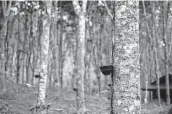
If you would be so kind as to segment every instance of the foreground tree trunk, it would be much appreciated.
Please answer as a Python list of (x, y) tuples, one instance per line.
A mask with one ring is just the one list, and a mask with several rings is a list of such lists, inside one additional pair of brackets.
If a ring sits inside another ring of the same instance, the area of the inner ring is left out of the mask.
[[(114, 60), (113, 64), (115, 68), (113, 81), (114, 81), (113, 92), (114, 90), (113, 100), (114, 104), (112, 108), (113, 108), (114, 112), (113, 114), (117, 113), (120, 114), (139, 114), (140, 112), (140, 93), (138, 88), (140, 88), (140, 74), (139, 65), (140, 67), (139, 60), (139, 48), (138, 44), (139, 40), (139, 27), (138, 23), (139, 19), (139, 2), (137, 1), (117, 1), (116, 4), (117, 4), (115, 9), (115, 20), (112, 22), (115, 22), (115, 28), (114, 26), (115, 31), (114, 38), (113, 37), (114, 42), (113, 47), (113, 55)], [(120, 38), (119, 35), (123, 35)], [(123, 24), (123, 23), (127, 23), (128, 24)], [(136, 13), (131, 13), (134, 12)], [(126, 97), (129, 96), (131, 97)]]
[[(43, 32), (41, 42), (42, 47), (41, 52), (41, 63), (40, 76), (41, 74), (39, 85), (39, 92), (38, 105), (41, 107), (45, 107), (45, 103), (46, 91), (47, 79), (48, 75), (47, 77), (48, 71), (47, 69), (48, 65), (48, 56), (49, 44), (50, 28), (50, 24), (51, 8), (51, 1), (46, 1), (45, 4), (47, 9), (46, 14), (43, 14), (45, 12), (42, 12), (42, 17), (43, 27)], [(43, 114), (45, 113), (45, 109), (44, 109), (39, 113)]]
[(84, 95), (85, 97), (84, 92), (84, 80), (85, 64), (84, 60), (85, 56), (85, 19), (86, 9), (87, 1), (82, 1), (82, 7), (80, 7), (79, 2), (80, 1), (74, 0), (73, 3), (74, 8), (75, 12), (77, 15), (79, 19), (78, 26), (78, 32), (79, 30), (78, 37), (78, 46), (77, 57), (78, 55), (77, 59), (78, 67), (77, 65), (78, 76), (76, 84), (77, 82), (77, 88), (78, 94), (77, 98), (78, 102), (77, 102), (78, 107), (77, 112), (79, 114), (84, 114), (85, 110), (85, 102)]

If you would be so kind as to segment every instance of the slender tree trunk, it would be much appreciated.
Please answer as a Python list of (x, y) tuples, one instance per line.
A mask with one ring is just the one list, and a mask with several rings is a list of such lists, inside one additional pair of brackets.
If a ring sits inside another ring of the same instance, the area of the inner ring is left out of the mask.
[[(74, 60), (74, 64), (73, 75), (74, 80), (73, 78), (73, 89), (76, 89), (77, 89), (77, 84), (78, 84), (77, 81), (78, 76), (77, 69), (78, 62), (77, 59), (78, 45), (78, 35), (77, 37), (74, 33), (75, 44), (74, 49), (73, 53), (74, 51), (74, 58), (73, 56)], [(77, 103), (78, 104), (77, 101), (78, 101), (77, 99), (78, 97), (78, 93), (77, 95), (78, 91), (76, 90), (76, 105)], [(79, 105), (77, 105), (77, 110), (78, 108), (78, 106)]]
[(161, 97), (160, 90), (160, 84), (159, 80), (160, 76), (159, 66), (158, 59), (158, 54), (157, 49), (158, 48), (154, 47), (155, 58), (155, 62), (156, 72), (155, 70), (156, 74), (157, 78), (156, 76), (157, 84), (156, 82), (157, 86), (157, 90), (158, 100), (159, 106), (161, 106), (161, 99), (160, 95)]
[(80, 7), (79, 2), (74, 0), (73, 3), (74, 8), (75, 12), (78, 16), (79, 17), (78, 26), (78, 32), (79, 30), (78, 37), (78, 48), (77, 57), (78, 55), (77, 59), (78, 63), (77, 69), (79, 78), (78, 76), (78, 87), (77, 85), (78, 95), (79, 105), (77, 106), (79, 106), (77, 110), (78, 112), (78, 114), (84, 114), (85, 112), (85, 103), (84, 86), (84, 79), (85, 65), (84, 61), (85, 55), (85, 48), (86, 50), (85, 45), (85, 17), (86, 11), (87, 1), (82, 1), (82, 7)]
[[(154, 54), (155, 58), (155, 67), (156, 71), (155, 69), (156, 75), (157, 84), (156, 82), (157, 86), (158, 100), (159, 105), (161, 106), (161, 99), (160, 95), (161, 97), (160, 92), (160, 81), (159, 83), (160, 76), (159, 63), (158, 58), (157, 43), (157, 38), (155, 32), (156, 28), (155, 30), (155, 17), (153, 14), (153, 37), (152, 37), (154, 44), (153, 45), (155, 56)], [(154, 7), (154, 1), (152, 4), (152, 12), (154, 12), (155, 5)]]
[[(167, 24), (168, 18), (168, 14), (169, 6), (168, 8), (169, 2), (165, 1), (164, 0), (163, 9), (163, 38), (165, 45), (165, 63), (166, 77), (165, 75), (166, 79), (166, 82), (165, 80), (166, 84), (166, 95), (167, 105), (170, 105), (170, 94), (169, 79), (169, 66), (168, 65), (169, 57), (168, 53), (169, 53), (168, 47), (168, 43), (167, 32), (166, 32), (169, 28), (168, 29), (169, 26)], [(167, 10), (165, 9), (167, 8)], [(166, 27), (166, 31), (165, 29)]]
[(78, 57), (78, 64), (79, 62), (78, 69), (78, 74), (80, 75), (80, 79), (79, 83), (80, 87), (79, 88), (81, 89), (79, 89), (81, 93), (80, 94), (80, 101), (81, 99), (80, 103), (80, 107), (79, 107), (82, 111), (81, 110), (82, 114), (84, 114), (85, 106), (85, 100), (84, 95), (85, 97), (84, 92), (84, 76), (85, 68), (84, 64), (85, 65), (84, 61), (85, 51), (85, 18), (84, 14), (80, 14), (79, 17), (79, 36), (80, 40), (79, 38), (79, 44), (78, 42), (79, 48), (78, 46), (79, 50), (77, 55)]
[(78, 88), (79, 84), (78, 83), (78, 77), (79, 79), (78, 71), (78, 67), (77, 69), (78, 63), (78, 58), (77, 54), (78, 50), (78, 36), (74, 35), (75, 37), (76, 45), (75, 49), (74, 62), (74, 83), (75, 81), (74, 85), (75, 84), (73, 89), (76, 89), (76, 108), (78, 111), (79, 107), (79, 94), (78, 91), (79, 93)]
[[(146, 100), (143, 102), (147, 103), (148, 101), (148, 96), (149, 98), (148, 94), (149, 94), (148, 90), (148, 86), (149, 82), (148, 84), (149, 80), (148, 82), (149, 70), (149, 65), (150, 67), (149, 62), (150, 61), (147, 62), (146, 60), (145, 65), (146, 63), (145, 75), (146, 73), (145, 78), (146, 92), (146, 96), (144, 100)], [(149, 56), (148, 51), (149, 45), (147, 45), (146, 50), (146, 54), (148, 59), (149, 57), (148, 54)]]
[[(9, 55), (8, 54), (8, 40), (9, 32), (9, 28), (8, 24), (9, 26), (9, 21), (7, 20), (6, 24), (5, 27), (6, 25), (6, 30), (4, 42), (4, 55), (5, 59), (4, 64), (4, 91), (6, 91), (6, 87), (7, 73), (7, 69), (8, 71), (7, 67)], [(8, 18), (7, 17), (7, 19), (8, 19)]]
[[(42, 47), (41, 54), (41, 63), (40, 76), (41, 74), (39, 85), (39, 92), (38, 105), (39, 105), (43, 108), (45, 106), (46, 90), (47, 83), (48, 65), (49, 45), (50, 29), (51, 13), (51, 1), (47, 1), (45, 2), (46, 8), (46, 13), (44, 14), (42, 14), (43, 30), (43, 32), (41, 42)], [(44, 108), (41, 112), (41, 114), (45, 114), (46, 112)]]
[(22, 66), (22, 84), (26, 83), (25, 82), (25, 60), (24, 62), (25, 58), (25, 54), (21, 54), (23, 55), (21, 63), (22, 62), (23, 63)]
[[(62, 41), (63, 43), (62, 39), (63, 41), (63, 34), (64, 30), (63, 25), (63, 21), (61, 24), (60, 36), (59, 47), (59, 73), (60, 83), (60, 87), (63, 88), (63, 83), (62, 70), (63, 68), (62, 67), (63, 61), (62, 63), (63, 59), (62, 61), (63, 57), (62, 44), (63, 46)], [(62, 17), (62, 12), (61, 14), (61, 19)]]
[(28, 24), (30, 24), (29, 39), (29, 49), (28, 56), (29, 54), (28, 63), (28, 72), (29, 70), (28, 75), (30, 78), (28, 78), (28, 82), (31, 81), (30, 83), (33, 84), (33, 76), (34, 78), (33, 74), (34, 75), (33, 71), (34, 71), (36, 65), (31, 65), (33, 64), (32, 60), (33, 62), (34, 57), (31, 56), (35, 56), (34, 53), (34, 47), (35, 49), (34, 45), (33, 41), (34, 43), (34, 39), (33, 34), (34, 36), (33, 27), (33, 6), (31, 12), (30, 17), (30, 23)]
[[(100, 65), (100, 57), (101, 55), (100, 55), (100, 52), (101, 52), (101, 45), (100, 45), (100, 35), (98, 35), (98, 38), (97, 38), (97, 60), (96, 61), (98, 62), (96, 63), (97, 64), (96, 67), (97, 67), (98, 94), (100, 95), (100, 91), (101, 91), (101, 77), (100, 77), (100, 72), (98, 68), (99, 68)], [(99, 30), (100, 30), (100, 27), (99, 27)], [(101, 34), (100, 32), (99, 34)], [(99, 26), (99, 25), (98, 25)], [(101, 32), (101, 31), (100, 31)]]
[[(151, 47), (152, 43), (150, 41), (149, 48), (149, 73), (150, 71), (149, 75), (150, 73), (149, 80), (149, 84), (153, 83), (152, 82), (152, 72), (153, 62), (152, 55), (153, 51)], [(150, 91), (150, 101), (152, 101), (153, 97), (153, 93), (154, 92)]]
[(1, 32), (1, 43), (0, 41), (1, 45), (1, 54), (2, 60), (1, 62), (2, 74), (4, 77), (3, 91), (6, 92), (6, 71), (7, 69), (5, 63), (6, 65), (5, 52), (5, 39), (8, 34), (7, 35), (8, 30), (7, 29), (8, 19), (10, 11), (11, 5), (11, 0), (8, 4), (7, 1), (2, 1), (2, 6), (3, 16), (1, 22), (2, 27)]
[[(150, 29), (148, 23), (148, 21), (146, 17), (147, 14), (145, 6), (145, 2), (143, 1), (142, 0), (144, 14), (145, 20), (146, 22), (147, 34), (150, 39), (150, 46), (150, 50), (153, 49), (151, 56), (152, 58), (153, 56), (152, 60), (156, 59), (155, 58), (154, 53), (155, 52), (153, 47), (152, 49), (151, 46), (155, 45), (154, 44), (154, 40), (151, 35), (150, 33)], [(151, 72), (152, 66), (150, 69), (150, 74)], [(152, 65), (154, 65), (153, 63)], [(155, 65), (155, 67), (156, 67), (156, 66)], [(151, 74), (150, 75), (151, 77)], [(151, 83), (151, 82), (150, 81), (150, 83)]]
[[(19, 84), (19, 80), (20, 76), (19, 78), (20, 74), (20, 67), (19, 60), (20, 62), (20, 57), (19, 44), (19, 35), (20, 37), (19, 32), (19, 27), (18, 28), (18, 36), (17, 49), (17, 53), (16, 51), (17, 55), (17, 59), (16, 57), (17, 61), (17, 66), (16, 64), (17, 69), (16, 78), (16, 83)], [(18, 22), (18, 26), (20, 26), (19, 24), (19, 20)]]
[(54, 70), (52, 77), (52, 86), (54, 90), (55, 88), (55, 84), (56, 84), (58, 79), (57, 78), (58, 74), (57, 69), (58, 71), (58, 65), (57, 67), (58, 63), (58, 58), (57, 60), (58, 56), (57, 56), (59, 49), (58, 51), (57, 40), (58, 35), (56, 27), (57, 25), (56, 20), (57, 22), (57, 18), (58, 8), (57, 10), (58, 1), (53, 1), (54, 7), (53, 5), (52, 12), (52, 16), (53, 14), (51, 25), (51, 35), (53, 46), (52, 53), (54, 53), (53, 56), (54, 60), (53, 58), (54, 63), (52, 63), (54, 67), (53, 71)]
[[(59, 80), (60, 80), (59, 74), (61, 74), (59, 73), (59, 44), (58, 43), (60, 42), (58, 41), (58, 35), (59, 35), (58, 30), (57, 30), (59, 28), (55, 27), (55, 29), (54, 29), (56, 32), (54, 32), (54, 36), (55, 36), (55, 46), (56, 47), (55, 50), (56, 50), (56, 54), (55, 54), (55, 57), (56, 59), (55, 60), (56, 61), (56, 74), (54, 78), (54, 88), (58, 82), (59, 85), (60, 81)], [(57, 26), (57, 25), (56, 25)]]
[(33, 46), (33, 51), (32, 64), (32, 68), (31, 66), (32, 72), (32, 79), (31, 80), (33, 81), (31, 82), (33, 86), (34, 84), (34, 78), (35, 80), (34, 75), (35, 74), (38, 63), (39, 57), (39, 50), (38, 52), (39, 48), (39, 43), (40, 35), (42, 31), (40, 31), (40, 26), (39, 28), (40, 25), (39, 24), (40, 18), (39, 20), (40, 16), (38, 12), (38, 11), (37, 9), (35, 13), (37, 20), (38, 21), (33, 21), (34, 13), (31, 18), (31, 22), (32, 24), (31, 29), (34, 28), (36, 28), (35, 33), (34, 31), (30, 31), (33, 32), (31, 35), (33, 34), (33, 38), (32, 42)]
[[(93, 55), (92, 56), (92, 51), (93, 49), (91, 45), (91, 49), (89, 46), (91, 52), (90, 52), (88, 64), (88, 86), (89, 94), (91, 94), (91, 75), (90, 71), (91, 63), (91, 59)], [(92, 41), (93, 35), (92, 37), (93, 32), (92, 27), (88, 27), (89, 31), (88, 29), (89, 32), (89, 36), (91, 40), (90, 43), (92, 46)]]
[(16, 54), (17, 52), (17, 56), (16, 60), (17, 58), (17, 63), (16, 68), (17, 66), (16, 80), (17, 85), (19, 82), (19, 80), (20, 76), (19, 78), (20, 74), (20, 63), (19, 65), (20, 61), (19, 63), (20, 59), (20, 54), (19, 47), (20, 33), (20, 18), (19, 11), (17, 15), (18, 21), (18, 31), (17, 31), (18, 33), (17, 37), (18, 35), (17, 42), (17, 49)]
[[(28, 36), (29, 28), (28, 24), (29, 18), (28, 19), (29, 16), (27, 12), (25, 12), (25, 21), (24, 25), (25, 29), (24, 34), (25, 43), (24, 41), (24, 49), (23, 50), (25, 51), (27, 47), (28, 49), (28, 46), (25, 46), (26, 45), (28, 45), (30, 43), (29, 40)], [(29, 52), (27, 52), (26, 59), (25, 58), (26, 63), (25, 61), (26, 65), (26, 68), (25, 66), (26, 70), (26, 83), (28, 83), (29, 77), (29, 62), (28, 64), (29, 60), (29, 55), (30, 57)], [(29, 49), (29, 51), (30, 51), (30, 50)], [(27, 43), (28, 43), (28, 44), (27, 44)]]

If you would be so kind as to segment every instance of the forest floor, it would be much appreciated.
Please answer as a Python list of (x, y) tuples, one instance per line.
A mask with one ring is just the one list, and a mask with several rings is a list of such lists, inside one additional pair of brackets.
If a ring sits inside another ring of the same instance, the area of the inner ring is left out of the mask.
[[(37, 104), (38, 92), (38, 88), (36, 87), (29, 87), (26, 85), (12, 84), (8, 84), (7, 91), (5, 92), (0, 91), (0, 114), (35, 114), (35, 112), (31, 111), (32, 107), (33, 107)], [(55, 90), (48, 89), (47, 91), (46, 100), (47, 104), (50, 104), (51, 106), (48, 110), (48, 114), (76, 114), (76, 93), (72, 90), (67, 89)], [(109, 110), (110, 101), (108, 100), (107, 93), (104, 92), (100, 97), (98, 94), (91, 94), (93, 95), (86, 94), (85, 97), (86, 106), (86, 110), (88, 114), (108, 114)]]
[(150, 102), (142, 104), (141, 109), (141, 114), (168, 114), (172, 114), (171, 110), (170, 113), (169, 112), (169, 111), (172, 107), (172, 106), (167, 106), (165, 102), (161, 101), (161, 105), (160, 107), (157, 99), (155, 100), (154, 100)]
[[(30, 110), (36, 105), (38, 96), (38, 89), (39, 88), (26, 85), (8, 84), (7, 91), (5, 92), (0, 91), (0, 114), (34, 114), (36, 113)], [(76, 114), (76, 95), (74, 91), (72, 90), (67, 89), (55, 90), (48, 89), (47, 91), (46, 102), (52, 106), (48, 109), (48, 114)], [(109, 114), (110, 109), (109, 104), (110, 106), (110, 102), (108, 99), (108, 91), (104, 92), (99, 96), (97, 93), (93, 94), (86, 94), (85, 97), (86, 106), (87, 114)], [(141, 114), (167, 114), (169, 107), (162, 105), (160, 108), (157, 104), (157, 101), (155, 101), (150, 103), (142, 105), (142, 109)]]

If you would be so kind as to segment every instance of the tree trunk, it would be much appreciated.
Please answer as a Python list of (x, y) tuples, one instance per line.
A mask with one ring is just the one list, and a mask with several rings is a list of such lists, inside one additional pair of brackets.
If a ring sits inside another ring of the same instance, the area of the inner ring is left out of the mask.
[[(9, 21), (7, 20), (7, 22), (5, 23), (5, 26), (6, 26), (6, 33), (5, 33), (5, 36), (4, 36), (5, 38), (4, 38), (4, 57), (6, 58), (4, 59), (4, 70), (3, 70), (4, 71), (4, 91), (6, 91), (6, 79), (7, 79), (7, 64), (8, 64), (8, 58), (9, 58), (9, 55), (8, 55), (8, 35), (9, 35), (9, 26), (8, 25), (9, 25)], [(8, 18), (7, 18), (8, 19)]]
[(82, 1), (82, 7), (80, 7), (79, 2), (74, 0), (73, 3), (74, 8), (75, 12), (78, 16), (79, 17), (78, 24), (78, 50), (77, 54), (78, 58), (77, 56), (78, 67), (77, 65), (78, 77), (77, 81), (78, 85), (77, 87), (78, 93), (78, 98), (79, 102), (77, 112), (79, 114), (84, 114), (85, 112), (85, 105), (84, 84), (85, 65), (84, 61), (85, 55), (85, 17), (87, 1)]
[(57, 43), (58, 39), (57, 36), (58, 38), (58, 32), (56, 26), (57, 28), (57, 22), (56, 24), (57, 18), (58, 8), (57, 10), (58, 1), (53, 1), (54, 3), (54, 5), (52, 9), (52, 14), (54, 17), (52, 18), (51, 27), (51, 37), (53, 41), (52, 40), (53, 45), (52, 50), (53, 56), (54, 60), (53, 58), (54, 64), (53, 62), (54, 69), (52, 70), (54, 70), (52, 78), (52, 85), (54, 90), (55, 88), (55, 84), (59, 83), (57, 82), (58, 80), (57, 76), (59, 76), (58, 73), (58, 62), (59, 64), (58, 59), (58, 52), (59, 52)]
[(1, 44), (1, 52), (2, 62), (1, 60), (2, 75), (4, 76), (3, 83), (4, 81), (3, 86), (3, 90), (5, 93), (6, 89), (6, 71), (7, 69), (5, 63), (6, 65), (5, 52), (5, 39), (8, 34), (7, 35), (8, 30), (7, 29), (8, 19), (10, 11), (11, 5), (11, 0), (7, 5), (7, 1), (2, 1), (2, 8), (3, 16), (1, 20), (1, 27), (2, 25), (1, 33), (1, 42), (0, 40)]
[(30, 82), (29, 81), (29, 61), (28, 63), (29, 59), (28, 55), (29, 57), (29, 55), (27, 53), (26, 62), (26, 83)]
[(17, 56), (16, 60), (17, 58), (17, 63), (16, 68), (17, 66), (16, 78), (16, 82), (18, 85), (19, 81), (20, 76), (19, 78), (20, 72), (20, 63), (19, 65), (20, 57), (19, 45), (20, 35), (20, 16), (18, 12), (17, 16), (18, 20), (18, 31), (17, 31), (18, 33), (17, 37), (18, 35), (17, 42), (17, 49), (16, 54), (17, 52)]
[[(148, 89), (148, 85), (149, 83), (148, 84), (149, 80), (148, 82), (149, 70), (150, 68), (148, 67), (150, 66), (149, 63), (150, 62), (149, 59), (147, 63), (147, 61), (145, 62), (146, 66), (146, 67), (145, 71), (144, 71), (146, 75), (145, 76), (145, 81), (146, 89), (145, 93), (146, 91), (146, 96), (144, 100), (145, 103), (149, 102), (148, 101), (148, 96), (149, 98), (148, 93), (149, 93)], [(148, 48), (146, 48), (146, 52), (147, 58), (149, 58), (148, 54), (149, 56), (148, 51), (149, 45), (145, 46)]]
[(79, 17), (79, 33), (78, 38), (79, 36), (78, 48), (77, 57), (78, 55), (77, 59), (78, 57), (78, 69), (77, 67), (78, 71), (79, 78), (78, 81), (78, 91), (80, 99), (78, 100), (80, 101), (79, 104), (79, 108), (78, 110), (79, 114), (84, 114), (85, 110), (85, 100), (84, 95), (85, 97), (84, 92), (84, 78), (85, 66), (84, 62), (85, 50), (85, 18), (83, 14), (80, 14)]
[(78, 76), (77, 69), (78, 71), (77, 67), (78, 63), (77, 59), (78, 55), (77, 57), (78, 47), (78, 38), (75, 34), (74, 36), (75, 40), (76, 44), (75, 42), (74, 56), (74, 66), (73, 73), (74, 77), (73, 75), (74, 80), (73, 78), (74, 82), (73, 80), (73, 91), (75, 88), (76, 94), (76, 109), (79, 109), (79, 103), (78, 100), (79, 102), (78, 96), (78, 92), (77, 88), (79, 85), (78, 84), (78, 80), (77, 82), (78, 78)]
[[(169, 53), (168, 47), (169, 49), (168, 44), (167, 32), (165, 32), (169, 29), (169, 25), (167, 25), (168, 15), (168, 14), (167, 10), (169, 10), (169, 7), (168, 6), (169, 2), (165, 1), (164, 0), (163, 9), (163, 38), (165, 45), (165, 63), (166, 77), (165, 75), (166, 79), (166, 82), (165, 80), (166, 84), (166, 97), (168, 107), (170, 104), (170, 94), (169, 79), (169, 66), (168, 65), (169, 57), (168, 53)], [(168, 9), (166, 10), (167, 7)], [(165, 29), (166, 27), (166, 31)]]
[(25, 56), (23, 52), (21, 55), (22, 57), (20, 61), (21, 63), (20, 67), (21, 65), (21, 76), (22, 74), (21, 80), (21, 84), (24, 84), (24, 72), (25, 74), (24, 67), (25, 67), (24, 62), (25, 64), (24, 58)]
[(51, 1), (46, 1), (45, 4), (47, 9), (45, 10), (47, 11), (44, 15), (42, 11), (43, 32), (41, 42), (42, 47), (41, 52), (41, 63), (40, 76), (41, 74), (39, 85), (39, 92), (38, 105), (39, 105), (43, 108), (41, 112), (41, 114), (45, 114), (46, 112), (45, 107), (44, 109), (45, 105), (46, 92), (47, 78), (48, 71), (47, 67), (48, 69), (48, 64), (49, 44), (50, 28), (51, 7)]
[[(153, 25), (153, 29), (152, 32), (153, 30), (153, 35), (152, 39), (154, 43), (153, 42), (153, 47), (155, 55), (154, 54), (155, 58), (155, 67), (156, 79), (157, 83), (156, 81), (157, 86), (158, 100), (159, 106), (161, 106), (161, 99), (160, 95), (161, 97), (160, 92), (160, 84), (159, 79), (160, 81), (160, 76), (159, 63), (158, 58), (157, 43), (157, 37), (155, 35), (155, 17), (153, 14), (153, 23), (152, 21)], [(152, 12), (154, 12), (154, 6), (155, 8), (154, 3), (154, 1), (152, 4)]]
[(60, 83), (60, 87), (63, 88), (63, 83), (62, 70), (62, 59), (63, 55), (62, 50), (62, 46), (63, 32), (63, 24), (61, 23), (62, 24), (61, 27), (60, 35), (59, 48), (59, 75)]

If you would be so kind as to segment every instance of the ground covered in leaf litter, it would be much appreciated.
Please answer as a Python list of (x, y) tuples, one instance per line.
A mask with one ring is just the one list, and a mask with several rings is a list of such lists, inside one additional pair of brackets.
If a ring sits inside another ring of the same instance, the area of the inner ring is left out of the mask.
[(142, 104), (141, 109), (141, 114), (167, 114), (172, 114), (172, 112), (170, 113), (169, 112), (169, 111), (172, 106), (166, 106), (166, 103), (165, 102), (161, 102), (161, 106), (157, 105), (159, 104), (158, 101), (159, 100), (152, 100), (154, 101)]
[[(37, 113), (32, 111), (31, 110), (33, 106), (37, 104), (38, 91), (37, 87), (29, 87), (25, 85), (8, 84), (7, 91), (8, 92), (0, 92), (0, 114), (32, 114)], [(74, 91), (68, 89), (56, 90), (47, 89), (47, 96), (46, 101), (51, 107), (47, 110), (49, 114), (76, 114), (76, 103), (75, 98), (76, 100), (76, 95)], [(87, 94), (85, 95), (86, 97), (86, 106), (87, 114), (109, 114), (110, 106), (109, 108), (108, 92), (106, 91), (107, 92), (103, 92), (99, 97), (99, 95), (95, 93), (91, 95)], [(153, 101), (153, 102), (145, 104), (143, 104), (141, 108), (142, 108), (141, 114), (168, 114), (168, 111), (170, 107), (165, 106), (162, 102), (162, 107), (159, 107), (157, 101)]]
[[(0, 92), (0, 114), (35, 114), (35, 112), (31, 111), (32, 107), (37, 104), (38, 91), (37, 87), (28, 87), (27, 85), (23, 85), (9, 84), (8, 83), (7, 92)], [(48, 109), (48, 114), (76, 114), (76, 100), (75, 102), (76, 97), (75, 92), (71, 90), (67, 89), (64, 89), (60, 91), (58, 90), (52, 90), (48, 89), (47, 91), (47, 95), (46, 102), (52, 106)], [(109, 110), (109, 102), (107, 93), (104, 93), (100, 96), (99, 97), (96, 93), (91, 95), (87, 94), (86, 95), (86, 106), (87, 114), (108, 114)]]

